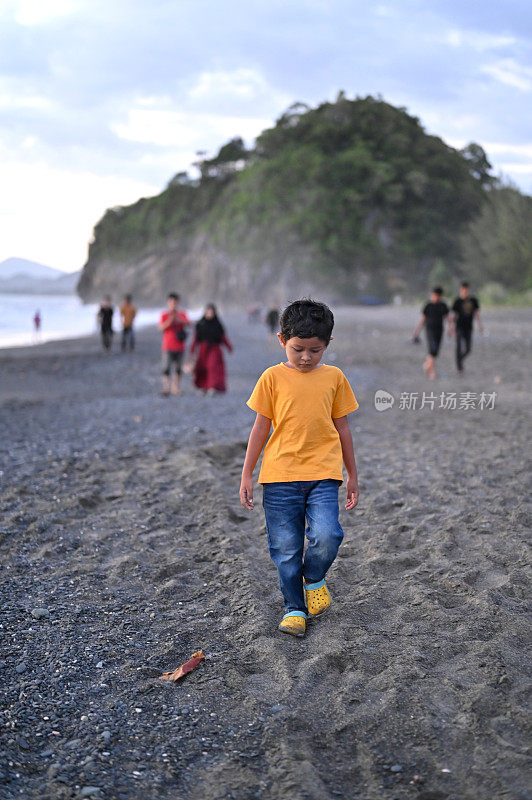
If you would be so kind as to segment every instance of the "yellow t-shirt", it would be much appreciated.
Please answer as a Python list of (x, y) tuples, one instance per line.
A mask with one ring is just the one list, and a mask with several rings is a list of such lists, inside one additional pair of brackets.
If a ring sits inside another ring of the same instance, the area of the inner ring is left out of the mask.
[(283, 363), (269, 368), (260, 377), (247, 404), (251, 409), (272, 420), (273, 431), (265, 447), (259, 478), (260, 483), (333, 479), (343, 481), (341, 443), (332, 419), (345, 416), (358, 408), (358, 403), (346, 378), (338, 367), (322, 365), (308, 372), (302, 372)]

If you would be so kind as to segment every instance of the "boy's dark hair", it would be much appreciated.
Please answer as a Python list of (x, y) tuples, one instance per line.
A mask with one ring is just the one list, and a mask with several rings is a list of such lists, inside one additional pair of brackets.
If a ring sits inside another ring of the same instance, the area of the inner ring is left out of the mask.
[(468, 288), (469, 288), (469, 282), (467, 281), (462, 281), (461, 283), (461, 287)]
[(176, 293), (172, 292), (168, 294), (167, 299), (173, 299), (178, 302), (179, 302), (180, 298), (180, 295)]
[(130, 294), (126, 294), (124, 297), (125, 301), (129, 303), (131, 303), (132, 299), (132, 295)]
[(317, 337), (328, 346), (334, 325), (334, 316), (326, 304), (308, 299), (302, 299), (292, 303), (284, 309), (280, 319), (280, 332), (285, 342), (294, 337), (305, 338)]
[(443, 293), (443, 288), (440, 286), (435, 286), (432, 290), (433, 293), (439, 296), (442, 296), (444, 292)]

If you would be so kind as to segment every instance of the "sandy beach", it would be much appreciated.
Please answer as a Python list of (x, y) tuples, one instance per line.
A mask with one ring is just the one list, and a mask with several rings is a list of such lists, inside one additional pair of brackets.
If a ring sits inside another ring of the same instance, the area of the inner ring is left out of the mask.
[[(227, 358), (229, 393), (212, 399), (196, 393), (185, 377), (183, 397), (159, 398), (159, 335), (155, 329), (141, 329), (136, 353), (103, 355), (96, 337), (0, 351), (1, 656), (2, 704), (0, 786), (1, 800), (69, 800), (80, 797), (169, 800), (332, 800), (526, 800), (530, 795), (526, 700), (530, 685), (527, 614), (530, 580), (526, 535), (530, 527), (530, 308), (483, 311), (486, 334), (476, 336), (463, 378), (455, 374), (452, 340), (444, 340), (436, 381), (426, 380), (421, 367), (426, 347), (409, 343), (420, 310), (384, 307), (341, 309), (326, 361), (345, 370), (361, 407), (351, 418), (362, 495), (357, 510), (340, 515), (346, 537), (327, 579), (335, 602), (328, 617), (311, 623), (306, 639), (295, 640), (276, 631), (283, 609), (275, 570), (268, 556), (259, 488), (253, 513), (244, 512), (237, 498), (242, 460), (253, 415), (244, 404), (261, 370), (283, 359), (280, 347), (238, 313), (223, 316), (236, 352)], [(207, 661), (177, 684), (158, 680), (202, 647)], [(381, 388), (394, 396), (393, 408), (377, 412), (373, 397)]]

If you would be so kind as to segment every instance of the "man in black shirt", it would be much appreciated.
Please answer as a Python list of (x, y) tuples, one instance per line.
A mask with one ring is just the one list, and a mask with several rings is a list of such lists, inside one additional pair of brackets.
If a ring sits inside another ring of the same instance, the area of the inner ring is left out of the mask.
[(97, 318), (100, 327), (104, 352), (109, 352), (111, 347), (113, 332), (112, 322), (114, 310), (110, 297), (106, 296), (98, 312)]
[(463, 360), (470, 353), (472, 344), (473, 318), (477, 319), (479, 332), (482, 333), (482, 325), (479, 312), (480, 307), (477, 299), (470, 295), (469, 286), (468, 282), (464, 281), (461, 285), (459, 291), (459, 297), (455, 300), (451, 310), (453, 313), (449, 315), (449, 333), (456, 336), (456, 358), (457, 370), (460, 375), (463, 371)]
[(421, 318), (413, 333), (413, 340), (418, 342), (418, 336), (423, 326), (425, 326), (427, 339), (428, 354), (424, 363), (424, 370), (430, 379), (435, 379), (435, 359), (438, 355), (444, 328), (444, 320), (449, 311), (446, 303), (442, 301), (443, 289), (438, 286), (432, 289), (429, 302), (423, 307)]

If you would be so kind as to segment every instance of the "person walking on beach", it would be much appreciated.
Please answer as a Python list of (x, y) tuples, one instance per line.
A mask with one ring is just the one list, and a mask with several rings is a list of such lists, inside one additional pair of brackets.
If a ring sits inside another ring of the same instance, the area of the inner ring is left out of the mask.
[(135, 307), (132, 303), (132, 296), (129, 294), (125, 295), (123, 303), (120, 308), (120, 312), (122, 321), (122, 333), (121, 348), (122, 352), (125, 352), (128, 346), (131, 353), (134, 349), (135, 343), (133, 324), (137, 311)]
[(222, 343), (231, 353), (233, 348), (226, 336), (224, 328), (217, 315), (216, 307), (211, 303), (206, 306), (203, 317), (196, 325), (194, 338), (191, 348), (191, 353), (199, 352), (194, 367), (194, 383), (196, 387), (209, 394), (226, 392), (225, 369), (222, 347)]
[(37, 309), (33, 317), (34, 333), (34, 341), (40, 341), (41, 335), (41, 325), (42, 319), (41, 314), (39, 309)]
[(268, 310), (265, 318), (265, 322), (269, 329), (271, 335), (273, 338), (277, 331), (279, 323), (279, 311), (277, 307), (273, 307)]
[(465, 358), (471, 351), (472, 345), (473, 321), (474, 317), (477, 321), (479, 333), (482, 333), (483, 329), (479, 311), (480, 307), (479, 303), (476, 297), (470, 295), (469, 282), (463, 281), (460, 286), (459, 291), (459, 295), (454, 302), (449, 317), (449, 334), (456, 336), (456, 360), (457, 370), (459, 374), (463, 374), (463, 362)]
[(423, 366), (426, 373), (430, 380), (435, 378), (435, 360), (438, 355), (443, 334), (444, 328), (444, 321), (449, 312), (448, 306), (442, 300), (443, 290), (439, 285), (432, 289), (429, 301), (422, 310), (422, 315), (413, 333), (413, 342), (418, 341), (419, 334), (423, 326), (425, 327), (427, 341), (428, 353)]
[[(265, 449), (258, 481), (263, 485), (263, 499), (270, 556), (276, 565), (286, 610), (279, 627), (282, 632), (300, 637), (305, 635), (307, 619), (317, 617), (326, 612), (331, 604), (331, 597), (325, 581), (326, 573), (336, 557), (343, 535), (339, 520), (338, 488), (343, 482), (342, 459), (348, 475), (346, 510), (352, 510), (357, 505), (359, 493), (353, 443), (346, 415), (358, 409), (358, 403), (346, 378), (339, 368), (320, 363), (331, 338), (334, 321), (333, 314), (325, 304), (308, 300), (299, 300), (289, 305), (281, 315), (279, 342), (286, 352), (286, 362), (268, 368), (259, 379), (247, 403), (257, 416), (250, 435), (242, 473), (240, 500), (245, 509), (253, 509), (253, 472), (260, 454)], [(305, 535), (309, 543), (304, 554)], [(272, 424), (273, 433), (267, 442)]]
[(187, 335), (186, 328), (190, 325), (190, 321), (186, 313), (179, 308), (180, 295), (171, 292), (167, 299), (167, 310), (162, 312), (159, 323), (159, 328), (162, 332), (162, 396), (167, 398), (170, 394), (170, 375), (173, 368), (173, 374), (171, 392), (175, 395), (181, 394), (179, 387), (179, 379), (181, 375)]
[(113, 319), (114, 309), (111, 303), (111, 299), (109, 296), (105, 296), (97, 315), (97, 319), (100, 327), (103, 349), (105, 353), (109, 352), (111, 348), (113, 333), (113, 328), (112, 323)]

